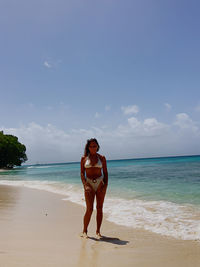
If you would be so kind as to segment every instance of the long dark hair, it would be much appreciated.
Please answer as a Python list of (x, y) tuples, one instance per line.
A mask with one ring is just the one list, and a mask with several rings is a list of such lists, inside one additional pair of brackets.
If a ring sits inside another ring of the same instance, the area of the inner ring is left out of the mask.
[(98, 143), (97, 139), (93, 138), (89, 139), (88, 139), (86, 144), (85, 147), (84, 152), (84, 156), (88, 156), (90, 152), (89, 151), (89, 147), (91, 142), (95, 142), (97, 145), (97, 151), (99, 151), (100, 147)]

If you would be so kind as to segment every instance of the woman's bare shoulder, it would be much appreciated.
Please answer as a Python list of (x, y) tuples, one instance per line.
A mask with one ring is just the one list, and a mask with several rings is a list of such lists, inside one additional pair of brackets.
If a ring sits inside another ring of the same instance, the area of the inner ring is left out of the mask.
[(85, 161), (86, 157), (87, 156), (82, 156), (81, 158), (81, 162)]
[(100, 156), (101, 161), (106, 160), (106, 159), (104, 155), (98, 154), (99, 158)]

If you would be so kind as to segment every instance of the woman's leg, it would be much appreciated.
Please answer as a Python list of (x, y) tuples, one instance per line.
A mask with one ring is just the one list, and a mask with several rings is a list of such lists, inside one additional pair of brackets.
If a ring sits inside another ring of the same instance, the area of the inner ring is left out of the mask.
[(100, 228), (102, 223), (103, 215), (103, 204), (106, 192), (106, 188), (108, 187), (104, 186), (101, 182), (101, 184), (97, 190), (96, 195), (96, 204), (97, 214), (96, 218), (97, 222), (97, 228), (96, 233), (99, 234), (100, 234)]
[(87, 235), (87, 230), (91, 217), (93, 210), (93, 206), (95, 194), (94, 190), (91, 188), (87, 188), (87, 190), (85, 190), (85, 195), (86, 207), (86, 211), (84, 217), (83, 223), (84, 223), (83, 233), (86, 233)]

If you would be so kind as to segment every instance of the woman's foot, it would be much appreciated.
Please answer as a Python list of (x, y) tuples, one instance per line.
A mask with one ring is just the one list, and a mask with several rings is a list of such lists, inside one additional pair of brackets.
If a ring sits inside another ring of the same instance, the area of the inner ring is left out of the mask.
[(88, 236), (86, 232), (84, 232), (79, 235), (81, 236), (79, 237), (86, 238), (87, 240)]
[(100, 233), (96, 232), (96, 239), (101, 239), (102, 237), (102, 235)]

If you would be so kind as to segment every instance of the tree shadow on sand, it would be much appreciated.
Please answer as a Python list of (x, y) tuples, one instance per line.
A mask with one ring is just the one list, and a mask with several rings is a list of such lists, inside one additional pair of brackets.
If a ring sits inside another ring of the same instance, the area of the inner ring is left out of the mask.
[(87, 237), (90, 239), (95, 241), (104, 242), (111, 243), (117, 245), (125, 245), (129, 243), (129, 241), (119, 239), (119, 238), (104, 236), (103, 236), (99, 239), (98, 239), (94, 237)]

